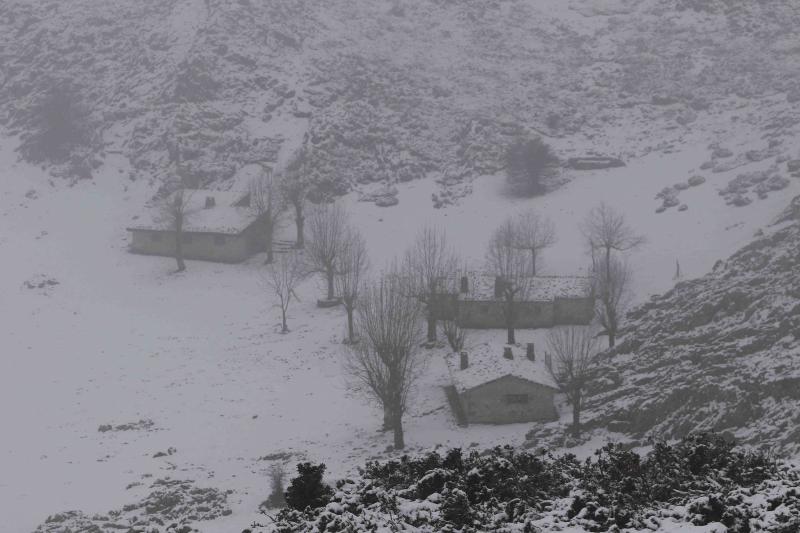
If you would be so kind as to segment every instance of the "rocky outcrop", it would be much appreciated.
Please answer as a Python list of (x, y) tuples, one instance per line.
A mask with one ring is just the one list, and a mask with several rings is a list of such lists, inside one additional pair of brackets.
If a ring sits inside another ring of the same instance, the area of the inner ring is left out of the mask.
[[(592, 427), (610, 427), (640, 440), (648, 436), (674, 438), (696, 430), (711, 430), (731, 433), (744, 442), (755, 445), (768, 445), (787, 454), (800, 452), (800, 276), (800, 221), (789, 215), (796, 209), (789, 209), (783, 219), (794, 223), (757, 238), (702, 278), (680, 282), (670, 291), (633, 310), (628, 316), (625, 337), (607, 356), (597, 376), (604, 376), (588, 402), (586, 417)], [(800, 204), (800, 196), (791, 203)]]

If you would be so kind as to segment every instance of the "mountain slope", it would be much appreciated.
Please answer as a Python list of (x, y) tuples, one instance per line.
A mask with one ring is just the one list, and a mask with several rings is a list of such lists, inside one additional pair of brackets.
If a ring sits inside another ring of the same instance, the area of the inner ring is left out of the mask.
[(639, 438), (647, 436), (674, 438), (692, 431), (709, 430), (729, 432), (745, 443), (769, 446), (788, 454), (800, 452), (800, 275), (800, 222), (795, 218), (789, 224), (758, 238), (715, 267), (714, 271), (701, 278), (678, 283), (674, 289), (635, 309), (630, 315), (625, 338), (609, 355), (600, 372), (602, 385), (595, 391), (588, 405), (586, 418), (593, 427), (603, 427)]
[[(706, 131), (708, 142), (743, 124), (750, 140), (791, 134), (800, 121), (792, 102), (798, 98), (800, 61), (793, 33), (800, 19), (791, 1), (752, 3), (631, 0), (526, 2), (522, 0), (448, 2), (280, 0), (176, 0), (129, 2), (122, 0), (78, 0), (66, 4), (14, 0), (0, 5), (0, 122), (22, 138), (22, 155), (69, 177), (88, 177), (109, 152), (122, 151), (136, 167), (130, 178), (173, 176), (176, 160), (184, 178), (205, 184), (228, 179), (248, 161), (276, 161), (280, 145), (289, 152), (307, 131), (314, 150), (312, 167), (321, 193), (340, 194), (354, 187), (434, 176), (455, 196), (466, 193), (461, 183), (502, 168), (502, 150), (518, 136), (547, 135), (564, 156), (596, 151), (632, 158), (652, 150), (669, 150), (689, 132)], [(39, 139), (53, 99), (75, 110), (58, 120), (79, 122), (59, 138), (56, 149)], [(777, 94), (781, 103), (764, 110), (758, 103)]]

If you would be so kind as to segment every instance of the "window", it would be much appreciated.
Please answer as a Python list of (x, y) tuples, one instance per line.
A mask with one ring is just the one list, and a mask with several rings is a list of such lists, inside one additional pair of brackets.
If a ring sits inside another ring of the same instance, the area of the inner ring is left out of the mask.
[(150, 235), (150, 240), (153, 242), (161, 242), (162, 240), (162, 234), (159, 232), (151, 232)]
[(220, 246), (225, 245), (226, 240), (224, 235), (215, 235), (214, 238), (214, 244)]
[(182, 232), (181, 237), (182, 242), (186, 244), (190, 244), (192, 241), (192, 235), (189, 233), (183, 233)]
[(505, 396), (505, 403), (510, 404), (525, 404), (529, 403), (529, 396), (526, 394), (509, 394)]

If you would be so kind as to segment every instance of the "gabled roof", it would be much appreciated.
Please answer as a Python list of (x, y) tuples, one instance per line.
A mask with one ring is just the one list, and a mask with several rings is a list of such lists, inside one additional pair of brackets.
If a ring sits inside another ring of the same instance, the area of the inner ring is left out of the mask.
[(545, 386), (553, 389), (557, 389), (544, 363), (544, 354), (542, 350), (538, 353), (535, 361), (530, 361), (526, 356), (526, 347), (511, 346), (513, 359), (509, 360), (502, 356), (506, 345), (484, 343), (467, 350), (469, 362), (468, 368), (460, 370), (460, 354), (452, 353), (446, 356), (446, 361), (451, 377), (452, 382), (456, 389), (460, 393), (508, 376), (515, 377)]
[[(205, 189), (185, 189), (184, 194), (186, 198), (186, 213), (183, 231), (187, 232), (208, 233), (239, 234), (257, 219), (257, 213), (245, 204), (249, 193), (245, 191), (221, 191)], [(164, 218), (158, 207), (152, 207), (127, 229), (134, 230), (170, 231), (170, 222)], [(206, 200), (210, 197), (215, 199), (213, 207), (206, 207)]]
[[(528, 278), (529, 286), (527, 294), (520, 300), (527, 301), (552, 301), (557, 298), (584, 298), (591, 295), (591, 283), (590, 278), (582, 276), (533, 276)], [(495, 275), (478, 272), (468, 272), (461, 275), (449, 277), (445, 282), (447, 292), (458, 293), (461, 300), (468, 301), (495, 301)], [(460, 285), (461, 276), (466, 276), (468, 281), (468, 291), (464, 293), (459, 293)]]

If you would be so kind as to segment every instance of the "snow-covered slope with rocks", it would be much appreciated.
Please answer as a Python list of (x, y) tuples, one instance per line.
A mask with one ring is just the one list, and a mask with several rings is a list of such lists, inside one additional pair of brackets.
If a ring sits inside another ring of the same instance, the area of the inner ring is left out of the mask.
[(653, 298), (630, 313), (624, 339), (608, 355), (598, 374), (599, 380), (588, 403), (586, 418), (590, 426), (624, 433), (644, 443), (647, 437), (676, 438), (698, 430), (727, 432), (741, 442), (791, 456), (800, 453), (800, 218), (795, 218), (772, 228), (724, 261), (720, 261), (708, 275), (680, 282), (669, 292)]
[[(166, 0), (162, 1), (80, 0), (66, 3), (13, 0), (0, 5), (0, 122), (24, 138), (22, 151), (30, 160), (56, 164), (58, 172), (73, 177), (88, 177), (109, 153), (121, 150), (134, 164), (130, 179), (168, 176), (179, 151), (183, 176), (198, 185), (230, 178), (244, 161), (274, 160), (281, 144), (289, 151), (308, 132), (320, 192), (340, 194), (357, 184), (388, 183), (431, 177), (440, 180), (445, 204), (468, 192), (463, 182), (501, 169), (503, 149), (518, 136), (540, 134), (549, 138), (562, 157), (598, 152), (629, 159), (654, 150), (675, 151), (689, 132), (703, 131), (707, 142), (727, 138), (728, 127), (744, 128), (753, 144), (764, 136), (780, 137), (797, 131), (800, 54), (794, 34), (800, 19), (793, 2), (694, 2), (686, 0), (571, 1), (473, 0), (464, 2), (387, 0), (326, 2), (321, 0)], [(87, 128), (64, 153), (42, 154), (34, 141), (53, 88), (66, 88), (77, 118)]]

